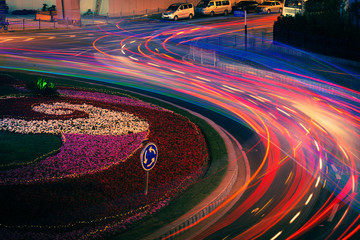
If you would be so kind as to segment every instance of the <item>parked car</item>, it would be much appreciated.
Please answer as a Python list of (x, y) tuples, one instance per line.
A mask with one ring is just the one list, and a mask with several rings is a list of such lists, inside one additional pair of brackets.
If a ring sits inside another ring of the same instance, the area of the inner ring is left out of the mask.
[(276, 1), (266, 1), (256, 7), (256, 12), (261, 13), (268, 13), (268, 14), (277, 12), (282, 13), (282, 4), (280, 2)]
[(237, 10), (246, 11), (247, 13), (250, 12), (254, 12), (256, 11), (256, 7), (259, 5), (258, 2), (254, 1), (241, 1), (236, 4), (236, 5), (232, 7), (233, 11)]
[(213, 16), (216, 14), (221, 14), (228, 15), (232, 10), (232, 8), (229, 0), (221, 0), (223, 1), (215, 0), (203, 0), (199, 2), (199, 3), (196, 7), (196, 14), (203, 15), (208, 15)]
[(187, 18), (191, 19), (194, 17), (195, 13), (194, 7), (192, 3), (174, 3), (169, 6), (166, 11), (162, 13), (162, 18), (165, 19), (169, 19), (177, 21), (179, 19), (183, 18)]

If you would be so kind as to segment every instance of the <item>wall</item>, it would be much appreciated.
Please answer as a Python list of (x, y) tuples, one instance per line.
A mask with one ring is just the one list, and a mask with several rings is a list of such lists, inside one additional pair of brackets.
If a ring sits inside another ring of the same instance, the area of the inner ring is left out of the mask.
[[(109, 17), (119, 17), (121, 13), (123, 15), (121, 16), (143, 15), (147, 13), (155, 13), (159, 10), (160, 12), (167, 8), (170, 4), (180, 2), (191, 2), (196, 6), (200, 0), (134, 0), (102, 0), (99, 15), (105, 16), (109, 13)], [(61, 4), (61, 0), (6, 0), (10, 10), (11, 11), (18, 9), (31, 9), (40, 10), (45, 2), (49, 6), (56, 5), (58, 10), (62, 9)], [(76, 4), (80, 1), (80, 13), (82, 14), (86, 13), (89, 8), (94, 12), (96, 4), (96, 0), (63, 0), (65, 2), (76, 2)], [(229, 0), (233, 4), (238, 0)]]
[(25, 9), (30, 10), (34, 9), (35, 10), (41, 10), (42, 7), (45, 2), (48, 6), (49, 7), (53, 5), (56, 5), (56, 0), (6, 0), (6, 4), (7, 4), (9, 8), (9, 12), (16, 10), (20, 10)]
[(183, 1), (175, 0), (151, 0), (153, 1), (145, 0), (108, 0), (109, 2), (109, 16), (112, 17), (119, 17), (121, 12), (122, 16), (142, 15), (148, 13), (156, 13), (158, 10), (161, 11), (167, 8), (170, 4), (180, 2), (191, 2), (195, 5), (197, 5), (197, 3), (201, 0), (190, 1), (192, 0), (181, 0)]
[[(57, 14), (58, 14), (57, 18), (59, 22), (64, 23), (65, 21), (69, 24), (77, 25), (80, 24), (80, 0), (56, 0), (57, 2), (56, 7), (57, 5)], [(63, 12), (62, 6), (64, 6), (65, 11)]]
[[(96, 5), (96, 0), (80, 0), (80, 11), (81, 15), (82, 15), (88, 11), (89, 8), (93, 13), (95, 11)], [(99, 15), (105, 16), (108, 14), (109, 8), (109, 0), (102, 0), (101, 3), (100, 8)]]

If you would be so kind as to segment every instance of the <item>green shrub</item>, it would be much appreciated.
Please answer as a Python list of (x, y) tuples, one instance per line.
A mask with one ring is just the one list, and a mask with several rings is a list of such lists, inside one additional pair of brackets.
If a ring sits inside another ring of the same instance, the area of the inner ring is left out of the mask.
[(27, 86), (29, 90), (36, 94), (46, 96), (50, 96), (59, 95), (55, 86), (52, 82), (48, 82), (43, 78), (39, 78), (39, 79), (33, 82), (32, 82)]

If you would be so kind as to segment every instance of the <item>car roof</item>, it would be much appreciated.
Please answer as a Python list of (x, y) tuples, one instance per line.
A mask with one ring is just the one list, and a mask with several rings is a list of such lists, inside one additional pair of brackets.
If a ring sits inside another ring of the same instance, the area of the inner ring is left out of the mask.
[(174, 3), (170, 5), (171, 7), (171, 5), (178, 6), (184, 4), (192, 4), (190, 3)]

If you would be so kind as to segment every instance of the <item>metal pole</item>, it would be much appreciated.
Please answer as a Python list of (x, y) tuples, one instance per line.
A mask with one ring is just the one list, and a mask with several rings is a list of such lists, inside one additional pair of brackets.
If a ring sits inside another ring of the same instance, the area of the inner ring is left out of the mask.
[(216, 65), (216, 52), (214, 50), (214, 68)]
[(244, 11), (245, 13), (245, 50), (247, 50), (247, 22), (246, 15), (246, 11)]
[(61, 0), (62, 7), (62, 11), (63, 19), (65, 19), (65, 13), (64, 4), (64, 0)]
[(301, 14), (304, 14), (304, 0), (301, 0)]
[(39, 29), (41, 29), (41, 20), (39, 16)]
[(54, 30), (55, 28), (55, 23), (56, 21), (54, 19), (53, 23), (54, 21)]
[(146, 179), (145, 186), (145, 190), (144, 194), (147, 195), (148, 193), (148, 185), (149, 175), (149, 171), (146, 171)]
[(25, 30), (25, 19), (23, 19), (23, 30)]

